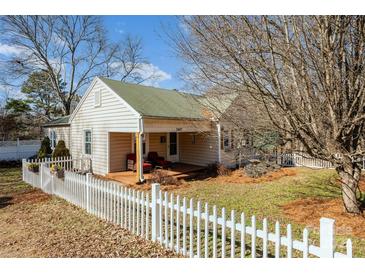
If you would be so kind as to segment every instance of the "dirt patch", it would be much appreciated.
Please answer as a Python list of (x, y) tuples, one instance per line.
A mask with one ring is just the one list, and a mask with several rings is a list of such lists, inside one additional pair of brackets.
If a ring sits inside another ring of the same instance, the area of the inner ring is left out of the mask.
[(345, 214), (341, 198), (331, 199), (305, 198), (307, 199), (296, 200), (285, 205), (282, 208), (286, 217), (298, 223), (304, 224), (311, 227), (319, 228), (319, 221), (321, 217), (326, 217), (334, 219), (336, 222), (336, 234), (343, 235), (350, 235), (365, 238), (365, 217), (346, 213)]
[(14, 195), (13, 204), (0, 209), (0, 257), (109, 257), (175, 257), (174, 253), (165, 249), (157, 244), (132, 234), (119, 226), (106, 222), (95, 217), (61, 199), (43, 193), (37, 190), (26, 193)]
[(174, 253), (142, 237), (137, 236), (118, 226), (99, 219), (89, 214), (84, 210), (72, 205), (64, 200), (44, 193), (21, 182), (20, 169), (10, 168), (8, 169), (0, 169), (0, 257), (98, 257), (102, 258), (121, 257), (177, 257)]
[(273, 181), (287, 176), (294, 176), (297, 174), (296, 170), (295, 170), (291, 168), (281, 168), (281, 169), (271, 172), (268, 173), (261, 177), (257, 178), (253, 178), (246, 175), (243, 169), (238, 169), (232, 172), (231, 175), (227, 176), (218, 176), (217, 178), (213, 179), (222, 183), (240, 183), (244, 184), (251, 183), (261, 183)]
[(15, 193), (12, 195), (0, 195), (0, 208), (3, 208), (11, 205), (25, 203), (30, 204), (34, 204), (49, 200), (51, 196), (38, 190), (34, 189), (32, 190), (20, 193)]
[(46, 201), (51, 198), (51, 195), (49, 195), (38, 190), (35, 189), (28, 192), (14, 195), (13, 198), (12, 202), (15, 203), (28, 203), (32, 204), (33, 203), (37, 203), (41, 202)]

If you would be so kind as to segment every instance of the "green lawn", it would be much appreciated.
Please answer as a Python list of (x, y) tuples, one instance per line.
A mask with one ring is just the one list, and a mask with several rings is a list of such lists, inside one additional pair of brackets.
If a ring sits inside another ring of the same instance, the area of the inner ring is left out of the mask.
[[(226, 207), (227, 216), (232, 209), (236, 210), (236, 215), (244, 212), (249, 219), (252, 214), (257, 216), (259, 225), (262, 218), (267, 217), (270, 224), (271, 231), (273, 231), (273, 224), (277, 220), (284, 224), (291, 223), (293, 227), (294, 233), (297, 239), (301, 239), (302, 235), (302, 231), (305, 226), (304, 224), (298, 224), (287, 218), (282, 210), (282, 206), (292, 201), (305, 198), (313, 198), (328, 199), (339, 198), (341, 194), (340, 186), (335, 183), (337, 176), (334, 170), (316, 170), (305, 168), (296, 168), (297, 174), (294, 176), (286, 176), (269, 182), (257, 183), (222, 183), (219, 178), (188, 182), (189, 187), (175, 189), (173, 193), (204, 202), (208, 202), (211, 205), (217, 205), (219, 208)], [(336, 237), (336, 242), (339, 250), (344, 251), (344, 244), (349, 236), (353, 240), (354, 257), (365, 257), (365, 239), (359, 238), (344, 234)], [(319, 236), (314, 228), (311, 232), (312, 243), (318, 245)], [(285, 234), (285, 226), (283, 225), (282, 230)]]
[(218, 178), (211, 180), (196, 181), (188, 182), (189, 187), (182, 188), (175, 191), (175, 193), (191, 198), (214, 204), (220, 207), (224, 207), (229, 211), (233, 209), (239, 212), (244, 212), (250, 215), (255, 214), (259, 216), (271, 217), (275, 219), (282, 217), (281, 213), (280, 206), (294, 200), (309, 197), (333, 198), (339, 197), (341, 193), (338, 185), (334, 184), (336, 176), (335, 172), (331, 170), (314, 171), (309, 169), (297, 169), (298, 173), (294, 176), (288, 176), (280, 178), (271, 182), (242, 184), (236, 183), (221, 183)]

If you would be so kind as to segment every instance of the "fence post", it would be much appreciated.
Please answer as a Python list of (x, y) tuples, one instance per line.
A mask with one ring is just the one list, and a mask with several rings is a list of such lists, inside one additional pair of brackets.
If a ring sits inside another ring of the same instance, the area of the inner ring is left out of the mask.
[(90, 186), (92, 177), (92, 173), (87, 173), (86, 176), (86, 202), (87, 212), (90, 212), (91, 205), (90, 204)]
[(334, 256), (334, 220), (329, 218), (323, 218), (323, 216), (320, 220), (320, 253), (321, 253), (320, 257), (323, 258), (333, 258)]
[(51, 193), (49, 194), (54, 194), (54, 175), (55, 174), (51, 173)]
[(22, 181), (26, 182), (25, 181), (25, 175), (26, 161), (25, 159), (22, 159)]
[(45, 164), (41, 163), (39, 168), (40, 172), (39, 171), (40, 181), (40, 186), (43, 191), (43, 175), (44, 177), (43, 173), (44, 165)]
[(152, 233), (151, 237), (152, 241), (156, 241), (159, 229), (159, 223), (160, 225), (159, 218), (159, 206), (158, 202), (160, 189), (160, 185), (161, 184), (155, 183), (153, 184), (152, 185), (151, 193), (152, 197), (151, 200), (152, 206), (151, 210), (152, 220), (151, 219), (152, 223), (151, 231)]
[(19, 157), (19, 149), (20, 145), (19, 138), (17, 138), (16, 145), (16, 158), (18, 161)]

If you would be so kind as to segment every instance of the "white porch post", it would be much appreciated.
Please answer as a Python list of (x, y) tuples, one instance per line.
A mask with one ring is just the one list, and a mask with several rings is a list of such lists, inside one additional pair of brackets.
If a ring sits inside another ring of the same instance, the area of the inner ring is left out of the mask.
[(221, 128), (220, 123), (218, 123), (216, 124), (217, 128), (218, 148), (218, 162), (221, 163)]
[(138, 166), (139, 182), (144, 182), (143, 167), (143, 138), (142, 136), (144, 131), (143, 130), (144, 128), (142, 116), (140, 119), (139, 117), (139, 127), (138, 138), (138, 142), (136, 142), (136, 147), (138, 144), (138, 149), (136, 149), (138, 154), (137, 159), (139, 162), (137, 166)]

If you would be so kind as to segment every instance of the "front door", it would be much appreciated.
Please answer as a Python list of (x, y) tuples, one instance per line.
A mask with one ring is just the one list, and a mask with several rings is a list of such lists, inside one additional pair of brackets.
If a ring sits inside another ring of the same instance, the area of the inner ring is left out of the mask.
[(167, 159), (170, 161), (174, 162), (178, 162), (179, 161), (178, 144), (178, 134), (175, 132), (170, 132), (167, 137)]

